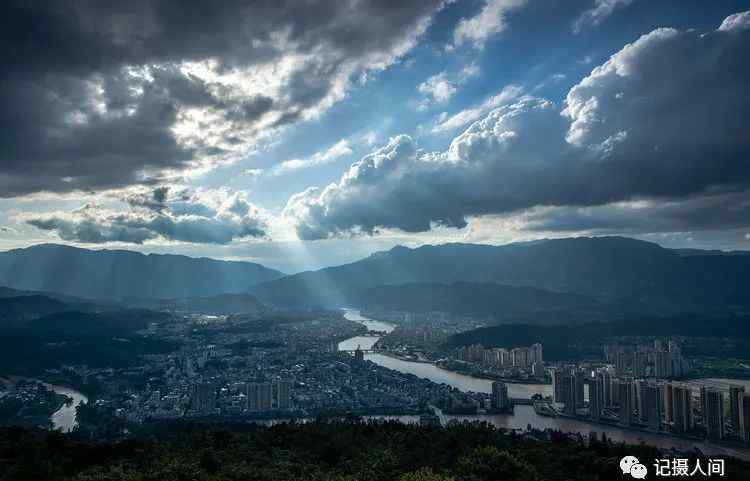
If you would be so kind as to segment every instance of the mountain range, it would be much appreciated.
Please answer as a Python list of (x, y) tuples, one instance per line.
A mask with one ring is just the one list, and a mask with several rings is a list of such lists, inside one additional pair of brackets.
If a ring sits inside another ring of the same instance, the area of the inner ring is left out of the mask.
[(413, 249), (399, 246), (350, 264), (295, 274), (254, 286), (250, 290), (263, 302), (280, 305), (356, 305), (368, 290), (380, 286), (401, 286), (424, 283), (450, 284), (460, 282), (485, 283), (531, 287), (547, 291), (580, 295), (605, 304), (611, 309), (646, 310), (650, 312), (675, 312), (735, 309), (743, 310), (750, 306), (750, 291), (745, 280), (750, 269), (750, 256), (742, 254), (676, 250), (664, 248), (657, 244), (623, 237), (584, 237), (533, 241), (499, 246), (463, 244), (428, 245)]
[(0, 329), (27, 327), (33, 321), (43, 317), (65, 312), (94, 313), (116, 310), (116, 306), (97, 305), (86, 300), (69, 296), (46, 292), (30, 291), (23, 291), (0, 286)]
[(546, 360), (557, 361), (579, 359), (590, 359), (601, 354), (601, 346), (614, 338), (631, 337), (635, 332), (639, 336), (651, 336), (661, 338), (679, 336), (691, 339), (682, 344), (682, 352), (688, 356), (746, 359), (750, 352), (750, 316), (742, 315), (704, 317), (699, 315), (686, 314), (678, 316), (661, 316), (657, 318), (645, 316), (628, 317), (610, 322), (582, 323), (571, 329), (569, 325), (509, 324), (492, 325), (460, 332), (449, 337), (447, 344), (451, 346), (465, 346), (479, 343), (486, 347), (504, 347), (528, 345), (537, 342), (544, 344), (544, 356)]
[(26, 248), (0, 252), (0, 285), (22, 290), (43, 291), (96, 300), (117, 300), (125, 298), (155, 298), (162, 299), (206, 297), (224, 294), (244, 294), (253, 285), (282, 277), (283, 273), (252, 262), (224, 261), (175, 255), (142, 254), (137, 252), (118, 250), (90, 250), (52, 244), (41, 244)]
[(606, 317), (614, 313), (672, 315), (687, 312), (746, 313), (750, 308), (750, 290), (745, 285), (750, 266), (748, 253), (665, 248), (653, 243), (622, 237), (583, 237), (515, 243), (501, 246), (465, 244), (428, 245), (412, 249), (401, 245), (352, 263), (287, 276), (257, 264), (107, 250), (94, 251), (48, 244), (0, 253), (0, 284), (16, 289), (31, 290), (97, 300), (125, 301), (139, 307), (175, 308), (199, 305), (240, 304), (246, 308), (261, 308), (254, 298), (214, 298), (227, 294), (253, 294), (261, 303), (282, 307), (319, 307), (362, 306), (370, 308), (425, 311), (440, 310), (465, 314), (514, 316), (551, 315), (597, 312)]
[(46, 292), (22, 291), (0, 286), (0, 331), (10, 329), (52, 333), (56, 332), (71, 331), (80, 333), (99, 330), (114, 333), (122, 329), (133, 331), (146, 327), (149, 318), (163, 318), (163, 314), (144, 309), (133, 309), (130, 305), (110, 303), (94, 303), (83, 299)]
[(368, 289), (360, 295), (356, 305), (368, 310), (383, 310), (414, 312), (442, 311), (460, 315), (486, 318), (507, 319), (533, 317), (540, 323), (568, 321), (578, 323), (599, 317), (606, 306), (589, 297), (576, 294), (559, 293), (533, 287), (500, 285), (494, 283), (456, 282), (451, 284), (419, 283), (400, 285), (380, 286)]

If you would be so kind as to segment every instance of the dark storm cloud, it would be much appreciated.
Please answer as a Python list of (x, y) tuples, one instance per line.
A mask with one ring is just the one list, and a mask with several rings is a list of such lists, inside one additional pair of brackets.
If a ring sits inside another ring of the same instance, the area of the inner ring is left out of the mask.
[(159, 187), (152, 190), (130, 195), (124, 199), (133, 209), (127, 212), (115, 211), (91, 204), (70, 213), (54, 213), (27, 218), (26, 223), (42, 230), (54, 232), (63, 240), (87, 243), (123, 242), (140, 244), (148, 240), (159, 239), (195, 243), (227, 244), (237, 239), (266, 237), (266, 216), (242, 194), (230, 194), (225, 191), (209, 191), (191, 192), (185, 189), (172, 193), (167, 188)]
[[(672, 225), (689, 225), (701, 222), (700, 198), (750, 190), (750, 67), (745, 58), (750, 47), (750, 13), (729, 16), (718, 30), (706, 33), (659, 28), (623, 48), (569, 91), (563, 109), (544, 99), (525, 97), (514, 104), (500, 107), (455, 138), (446, 152), (423, 153), (409, 136), (394, 137), (388, 145), (354, 164), (340, 180), (320, 191), (312, 188), (291, 198), (285, 213), (296, 221), (299, 237), (315, 239), (360, 232), (371, 233), (382, 227), (414, 232), (429, 230), (435, 224), (464, 228), (467, 216), (512, 213), (539, 206), (598, 206), (637, 199), (665, 202), (694, 199), (680, 207), (697, 215), (672, 213)], [(735, 213), (732, 219), (715, 216), (715, 227), (750, 223), (746, 210)], [(659, 215), (668, 216), (668, 206)]]
[(103, 223), (93, 219), (71, 220), (58, 217), (51, 217), (40, 219), (29, 219), (28, 224), (43, 230), (56, 232), (62, 240), (89, 243), (124, 242), (140, 244), (147, 240), (158, 237), (156, 233), (147, 229), (113, 223)]
[(599, 233), (643, 233), (702, 231), (744, 228), (750, 226), (750, 191), (710, 194), (680, 200), (638, 201), (590, 207), (550, 207), (533, 209), (522, 216), (525, 229), (537, 231), (587, 231)]
[(167, 201), (170, 194), (170, 186), (160, 186), (150, 190), (135, 192), (127, 195), (123, 200), (133, 207), (140, 208), (144, 208), (155, 211), (163, 211), (167, 206)]
[[(41, 191), (60, 191), (117, 187), (136, 183), (159, 182), (165, 169), (184, 169), (207, 157), (224, 155), (267, 128), (295, 121), (342, 98), (351, 78), (368, 70), (384, 68), (409, 49), (439, 5), (439, 0), (404, 2), (374, 1), (252, 1), (192, 2), (163, 0), (105, 1), (10, 1), (2, 5), (0, 53), (4, 63), (0, 79), (0, 143), (3, 147), (0, 169), (0, 197), (6, 197)], [(257, 68), (270, 68), (286, 64), (288, 70), (273, 76), (281, 83), (268, 94), (262, 86), (228, 85), (211, 77), (235, 73), (251, 75)], [(184, 68), (186, 62), (210, 62), (210, 75), (197, 75)], [(185, 109), (192, 107), (205, 109), (211, 118), (186, 118)], [(192, 129), (205, 135), (190, 135), (175, 128), (190, 120)]]

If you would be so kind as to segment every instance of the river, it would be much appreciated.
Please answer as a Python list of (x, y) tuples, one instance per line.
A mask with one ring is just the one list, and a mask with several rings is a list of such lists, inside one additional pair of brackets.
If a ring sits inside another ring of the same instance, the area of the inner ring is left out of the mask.
[(77, 425), (76, 414), (76, 408), (82, 403), (87, 403), (88, 399), (85, 395), (73, 389), (68, 387), (44, 383), (47, 388), (55, 392), (66, 396), (72, 399), (72, 402), (65, 404), (52, 415), (51, 419), (54, 429), (64, 432), (71, 432)]
[[(538, 416), (531, 406), (517, 405), (512, 414), (457, 416), (447, 415), (449, 419), (486, 421), (498, 427), (508, 429), (524, 429), (529, 425), (537, 429), (554, 429), (566, 432), (576, 432), (586, 435), (592, 431), (603, 433), (612, 441), (633, 444), (643, 443), (667, 449), (673, 448), (683, 451), (698, 448), (706, 454), (729, 455), (750, 461), (750, 452), (693, 440), (593, 423), (575, 419)], [(491, 393), (491, 381), (446, 370), (430, 363), (408, 361), (377, 353), (365, 353), (365, 358), (381, 366), (391, 369), (425, 378), (437, 383), (444, 383), (463, 391)], [(552, 394), (552, 386), (547, 384), (535, 384), (507, 383), (510, 398), (528, 398), (537, 393), (547, 396)], [(390, 332), (394, 329), (394, 325), (369, 319), (361, 315), (359, 311), (352, 309), (345, 309), (345, 319), (363, 324), (371, 331)], [(339, 350), (355, 350), (358, 346), (365, 350), (370, 350), (379, 338), (375, 336), (356, 336), (339, 343)], [(379, 418), (397, 419), (403, 422), (414, 423), (418, 422), (418, 416), (375, 416)], [(715, 384), (731, 382), (743, 384), (748, 382), (723, 379), (711, 379)]]
[[(367, 352), (364, 358), (386, 368), (415, 375), (421, 378), (425, 378), (437, 383), (443, 383), (463, 391), (490, 393), (492, 381), (458, 373), (441, 368), (432, 363), (408, 361), (382, 354)], [(517, 398), (530, 398), (533, 394), (552, 395), (552, 389), (550, 384), (532, 384), (508, 383), (509, 396)], [(371, 331), (390, 332), (396, 327), (392, 324), (371, 320), (363, 317), (358, 310), (348, 309), (344, 311), (346, 319), (364, 324)], [(355, 336), (339, 343), (339, 350), (353, 350), (359, 347), (364, 350), (370, 350), (380, 337), (373, 336)]]

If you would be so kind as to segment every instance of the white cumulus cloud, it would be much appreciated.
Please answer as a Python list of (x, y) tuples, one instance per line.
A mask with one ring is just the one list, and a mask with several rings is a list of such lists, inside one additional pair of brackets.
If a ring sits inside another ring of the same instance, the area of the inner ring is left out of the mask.
[(349, 140), (342, 139), (324, 151), (318, 152), (307, 158), (302, 159), (298, 158), (286, 160), (279, 164), (271, 170), (271, 175), (282, 175), (290, 172), (309, 168), (333, 162), (339, 158), (344, 157), (353, 153)]
[(439, 103), (445, 103), (456, 93), (457, 88), (453, 82), (449, 80), (447, 75), (444, 71), (429, 78), (418, 86), (419, 92), (429, 96), (435, 101)]
[[(313, 239), (397, 229), (408, 232), (423, 232), (438, 226), (465, 227), (469, 216), (513, 214), (540, 207), (585, 208), (637, 201), (650, 202), (649, 211), (675, 226), (738, 227), (749, 212), (738, 206), (750, 205), (750, 127), (746, 121), (750, 112), (750, 65), (744, 60), (750, 47), (750, 33), (741, 14), (724, 22), (721, 29), (703, 33), (692, 30), (658, 29), (627, 45), (569, 90), (563, 107), (543, 98), (524, 96), (484, 114), (481, 107), (445, 121), (457, 124), (481, 116), (443, 151), (425, 152), (408, 136), (393, 137), (387, 145), (355, 162), (339, 181), (321, 189), (309, 189), (290, 198), (284, 214), (293, 220), (300, 238)], [(705, 223), (703, 206), (735, 206), (734, 215), (716, 215), (714, 223)], [(634, 222), (628, 212), (640, 212), (631, 207), (617, 211), (622, 222)]]
[(481, 10), (476, 16), (460, 20), (454, 31), (453, 38), (453, 43), (447, 48), (452, 49), (469, 42), (474, 48), (481, 49), (489, 38), (502, 32), (507, 26), (507, 22), (506, 17), (509, 12), (522, 6), (526, 3), (526, 0), (487, 0)]
[(476, 106), (462, 110), (452, 115), (439, 118), (437, 123), (432, 130), (437, 133), (440, 132), (452, 131), (465, 126), (472, 122), (477, 120), (491, 110), (511, 102), (518, 98), (523, 93), (523, 87), (516, 85), (508, 85), (498, 93), (490, 97), (480, 104)]
[(245, 194), (240, 192), (231, 192), (225, 189), (192, 191), (187, 189), (160, 187), (149, 191), (140, 190), (121, 199), (131, 208), (118, 210), (91, 203), (71, 212), (53, 212), (42, 215), (30, 214), (21, 219), (28, 224), (42, 230), (55, 233), (59, 238), (67, 241), (96, 244), (114, 242), (141, 244), (147, 241), (162, 240), (201, 244), (228, 244), (235, 240), (249, 238), (263, 238), (266, 234), (268, 214), (249, 202)]
[(580, 17), (573, 23), (573, 31), (577, 34), (587, 27), (594, 27), (600, 24), (617, 10), (626, 7), (635, 0), (595, 0), (595, 5), (591, 8), (582, 13)]

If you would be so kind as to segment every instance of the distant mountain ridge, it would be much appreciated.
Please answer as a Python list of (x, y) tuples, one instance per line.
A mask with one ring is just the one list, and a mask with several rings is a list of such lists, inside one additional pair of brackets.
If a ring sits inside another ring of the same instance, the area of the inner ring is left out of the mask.
[(148, 322), (167, 319), (170, 314), (143, 309), (134, 309), (124, 305), (120, 306), (113, 304), (96, 304), (72, 297), (49, 295), (45, 292), (21, 291), (0, 286), (0, 336), (10, 333), (30, 333), (46, 335), (62, 334), (73, 335), (79, 334), (114, 335), (126, 333), (130, 334), (147, 326)]
[(117, 308), (113, 306), (97, 305), (86, 300), (74, 297), (45, 292), (29, 291), (23, 291), (0, 286), (0, 328), (24, 327), (30, 321), (46, 316), (58, 313), (70, 311), (92, 313), (116, 310)]
[(0, 298), (0, 328), (24, 326), (28, 321), (55, 313), (64, 311), (70, 309), (68, 305), (64, 303), (48, 297), (40, 295), (25, 295), (16, 297), (4, 297)]
[(0, 284), (15, 289), (41, 291), (96, 300), (117, 300), (128, 297), (173, 299), (247, 293), (250, 286), (282, 277), (283, 273), (252, 262), (227, 261), (174, 255), (149, 254), (145, 255), (137, 252), (118, 250), (90, 250), (54, 244), (41, 244), (26, 248), (0, 252)]
[[(571, 313), (600, 309), (617, 310), (629, 315), (675, 315), (686, 312), (713, 312), (750, 313), (750, 291), (745, 280), (750, 269), (750, 254), (735, 252), (666, 249), (653, 243), (622, 237), (577, 238), (540, 240), (499, 246), (464, 244), (427, 245), (414, 249), (398, 246), (349, 264), (286, 276), (258, 264), (168, 255), (146, 255), (129, 251), (95, 251), (48, 244), (0, 253), (0, 285), (45, 295), (66, 303), (90, 299), (99, 303), (126, 305), (135, 299), (134, 305), (155, 308), (232, 312), (259, 309), (261, 303), (281, 307), (338, 307), (353, 305), (384, 308), (402, 306), (417, 309), (438, 308), (460, 313), (501, 311), (506, 316), (564, 309)], [(587, 307), (569, 306), (560, 293), (587, 299)], [(516, 296), (509, 294), (514, 286), (535, 289), (516, 291)], [(255, 296), (246, 298), (216, 297), (229, 294)], [(559, 304), (542, 308), (547, 299)], [(476, 290), (465, 284), (477, 284)]]
[(457, 282), (449, 284), (421, 283), (376, 287), (366, 290), (360, 297), (358, 305), (366, 309), (379, 309), (414, 312), (442, 311), (460, 315), (484, 317), (506, 318), (544, 314), (544, 317), (563, 311), (575, 310), (581, 313), (594, 310), (600, 310), (602, 306), (592, 299), (582, 295), (559, 293), (527, 286), (510, 286), (491, 283)]
[(750, 271), (750, 256), (733, 254), (721, 255), (712, 250), (707, 256), (691, 251), (689, 255), (648, 242), (622, 237), (573, 238), (542, 240), (500, 246), (461, 244), (428, 245), (413, 249), (399, 246), (350, 264), (296, 274), (255, 286), (251, 290), (261, 301), (278, 305), (315, 305), (342, 306), (356, 303), (365, 291), (379, 286), (424, 283), (450, 284), (457, 282), (471, 282), (533, 287), (550, 291), (583, 295), (602, 302), (617, 303), (629, 308), (642, 306), (664, 311), (723, 308), (747, 308), (750, 304), (750, 290), (746, 286), (746, 273)]
[(30, 321), (46, 316), (63, 312), (94, 313), (108, 313), (127, 310), (184, 312), (223, 315), (257, 313), (267, 308), (251, 294), (224, 294), (208, 297), (168, 299), (140, 298), (125, 298), (118, 301), (105, 301), (101, 303), (95, 303), (74, 297), (34, 291), (21, 291), (0, 286), (0, 328), (24, 326)]
[(527, 345), (537, 342), (543, 343), (545, 359), (557, 361), (579, 359), (588, 359), (601, 354), (600, 345), (614, 338), (632, 336), (634, 332), (641, 336), (667, 337), (682, 336), (695, 339), (683, 346), (683, 352), (689, 356), (734, 357), (743, 359), (750, 355), (750, 316), (713, 316), (709, 318), (701, 315), (682, 315), (653, 318), (645, 316), (619, 319), (613, 322), (580, 324), (571, 329), (569, 325), (508, 324), (492, 325), (457, 333), (448, 337), (447, 346), (465, 346), (479, 343), (486, 347), (505, 347)]

